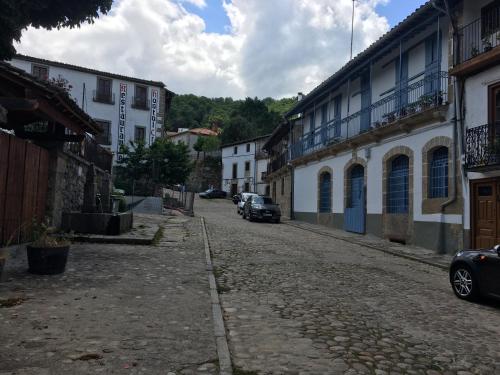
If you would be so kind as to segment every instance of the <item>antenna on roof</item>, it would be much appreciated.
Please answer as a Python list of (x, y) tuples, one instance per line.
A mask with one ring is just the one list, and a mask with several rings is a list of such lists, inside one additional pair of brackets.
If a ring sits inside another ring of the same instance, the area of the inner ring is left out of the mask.
[(350, 60), (352, 60), (353, 56), (353, 44), (354, 28), (354, 24), (355, 6), (355, 1), (357, 0), (352, 0), (353, 5), (352, 6), (352, 14), (351, 31), (351, 35), (350, 54)]

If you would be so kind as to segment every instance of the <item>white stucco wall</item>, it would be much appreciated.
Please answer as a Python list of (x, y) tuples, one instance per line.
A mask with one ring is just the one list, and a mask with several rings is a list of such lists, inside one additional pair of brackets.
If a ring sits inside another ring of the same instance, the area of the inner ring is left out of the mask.
[[(98, 75), (62, 67), (35, 63), (19, 59), (14, 59), (9, 63), (31, 74), (33, 65), (49, 66), (49, 78), (57, 78), (60, 76), (66, 79), (72, 87), (70, 95), (81, 108), (84, 94), (85, 94), (85, 103), (82, 109), (96, 120), (111, 121), (111, 138), (112, 144), (109, 148), (116, 153), (118, 149), (118, 131), (120, 83), (125, 83), (127, 87), (126, 123), (125, 134), (125, 143), (127, 144), (129, 140), (134, 140), (135, 126), (146, 127), (146, 144), (150, 144), (150, 121), (151, 111), (132, 108), (132, 97), (135, 96), (135, 87), (136, 83), (126, 80), (112, 79), (112, 90), (115, 102), (113, 105), (95, 102), (93, 100), (93, 93), (97, 86), (97, 79)], [(157, 131), (156, 137), (161, 136), (161, 131), (163, 118), (159, 117), (156, 126)], [(148, 86), (148, 100), (151, 100), (151, 90), (154, 88), (160, 90), (162, 87)], [(103, 76), (105, 79), (110, 77)]]
[[(233, 164), (237, 164), (238, 193), (243, 190), (245, 182), (250, 182), (250, 190), (254, 189), (253, 183), (255, 174), (255, 142), (247, 142), (236, 145), (222, 148), (222, 163), (223, 167), (222, 176), (222, 190), (223, 190), (229, 193), (231, 190), (231, 181), (233, 177), (232, 173), (233, 169)], [(250, 162), (250, 171), (248, 175), (253, 180), (248, 180), (245, 176), (245, 163)], [(250, 151), (246, 152), (246, 145), (250, 144)], [(234, 154), (234, 147), (238, 148), (237, 154)]]
[[(413, 150), (414, 156), (413, 217), (415, 221), (442, 222), (442, 215), (424, 215), (421, 210), (422, 200), (422, 150), (425, 144), (434, 137), (441, 136), (452, 138), (453, 125), (446, 123), (428, 127), (423, 130), (417, 130), (408, 135), (401, 136), (383, 141), (379, 144), (374, 144), (357, 150), (357, 156), (367, 161), (367, 214), (383, 214), (383, 202), (382, 198), (383, 192), (382, 178), (383, 174), (383, 158), (385, 154), (395, 147), (403, 145)], [(344, 213), (344, 167), (352, 158), (352, 152), (340, 154), (336, 157), (327, 159), (296, 168), (295, 173), (295, 188), (294, 207), (296, 212), (317, 213), (317, 189), (318, 173), (321, 168), (327, 166), (333, 170), (332, 202), (332, 213)], [(462, 215), (445, 215), (444, 222), (462, 224)], [(370, 156), (367, 160), (367, 149), (369, 149)]]
[[(466, 109), (465, 120), (465, 128), (472, 128), (488, 124), (489, 120), (488, 115), (488, 96), (489, 86), (500, 82), (500, 66), (495, 66), (468, 78), (465, 83), (465, 105)], [(471, 229), (471, 223), (470, 219), (471, 215), (470, 210), (471, 203), (470, 196), (471, 193), (469, 184), (470, 180), (480, 179), (500, 176), (500, 171), (493, 171), (485, 173), (470, 172), (466, 174), (468, 179), (463, 181), (464, 199), (464, 229)]]

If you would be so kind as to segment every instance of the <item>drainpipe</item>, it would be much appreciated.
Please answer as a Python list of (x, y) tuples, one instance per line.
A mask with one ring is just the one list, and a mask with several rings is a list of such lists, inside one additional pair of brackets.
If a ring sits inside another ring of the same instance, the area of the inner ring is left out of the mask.
[(293, 129), (291, 120), (290, 122), (289, 120), (289, 139), (288, 156), (289, 160), (288, 165), (290, 169), (290, 220), (294, 220), (295, 219), (294, 210), (294, 168), (291, 162), (291, 158), (292, 158), (291, 152), (292, 150), (291, 145), (293, 145), (293, 136), (292, 129)]
[[(458, 101), (459, 94), (459, 90), (457, 86), (457, 79), (453, 77), (454, 103), (454, 116), (452, 120), (453, 124), (453, 144), (454, 146), (451, 165), (452, 177), (451, 195), (450, 199), (445, 202), (441, 205), (441, 212), (444, 213), (445, 208), (454, 203), (457, 199), (457, 191), (456, 187), (457, 183), (456, 172), (457, 149), (459, 150), (458, 155), (462, 155), (463, 145), (463, 118), (461, 109), (462, 107), (462, 96), (460, 92), (460, 98)], [(452, 16), (448, 0), (444, 0), (445, 8), (444, 10), (436, 5), (436, 0), (431, 3), (436, 9), (446, 14), (450, 20), (452, 27), (454, 37), (458, 36), (457, 28), (454, 20)], [(457, 132), (460, 130), (461, 142), (457, 143)], [(458, 120), (459, 112), (460, 114), (460, 128), (458, 125)], [(456, 47), (453, 55), (455, 61), (456, 58)], [(458, 110), (458, 106), (460, 106), (460, 112)]]

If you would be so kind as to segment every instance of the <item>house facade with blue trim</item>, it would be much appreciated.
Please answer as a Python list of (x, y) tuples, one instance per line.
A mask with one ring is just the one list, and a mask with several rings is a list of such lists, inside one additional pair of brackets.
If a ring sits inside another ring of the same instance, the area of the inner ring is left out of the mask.
[(464, 170), (461, 163), (463, 152), (460, 140), (463, 134), (458, 121), (455, 77), (449, 73), (454, 66), (454, 20), (457, 12), (461, 14), (463, 6), (457, 1), (437, 1), (426, 3), (403, 21), (305, 96), (299, 96), (299, 101), (286, 116), (288, 121), (275, 130), (264, 147), (270, 156), (267, 179), (271, 185), (289, 184), (288, 188), (278, 188), (273, 197), (284, 207), (284, 215), (303, 221), (326, 225), (356, 233), (371, 234), (401, 243), (412, 244), (450, 253), (465, 245), (468, 237), (464, 232)]

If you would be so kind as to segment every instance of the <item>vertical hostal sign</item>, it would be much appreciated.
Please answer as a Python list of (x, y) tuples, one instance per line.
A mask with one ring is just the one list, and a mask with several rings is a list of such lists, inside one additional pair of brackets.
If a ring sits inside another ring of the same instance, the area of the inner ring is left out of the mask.
[(150, 144), (153, 144), (155, 140), (156, 136), (156, 129), (157, 119), (159, 107), (159, 90), (157, 89), (152, 89), (151, 92), (151, 106), (150, 127)]
[(120, 87), (119, 110), (119, 114), (118, 135), (117, 152), (117, 156), (118, 161), (121, 161), (123, 156), (120, 152), (121, 146), (125, 144), (125, 139), (126, 117), (126, 112), (127, 90), (127, 83), (120, 83)]

